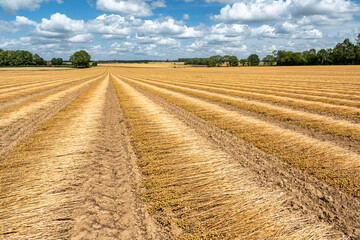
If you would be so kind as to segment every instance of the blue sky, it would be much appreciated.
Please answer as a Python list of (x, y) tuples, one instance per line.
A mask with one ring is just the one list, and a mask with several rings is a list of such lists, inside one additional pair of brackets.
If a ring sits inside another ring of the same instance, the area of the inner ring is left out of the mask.
[(123, 59), (176, 59), (180, 57), (207, 57), (218, 54), (223, 55), (229, 54), (244, 58), (255, 52), (262, 58), (276, 50), (284, 50), (301, 51), (312, 48), (318, 49), (331, 47), (347, 38), (353, 41), (360, 32), (360, 0), (233, 0), (0, 0), (0, 49), (22, 49), (37, 53), (45, 58), (60, 57), (67, 60), (74, 51), (86, 49), (94, 60)]

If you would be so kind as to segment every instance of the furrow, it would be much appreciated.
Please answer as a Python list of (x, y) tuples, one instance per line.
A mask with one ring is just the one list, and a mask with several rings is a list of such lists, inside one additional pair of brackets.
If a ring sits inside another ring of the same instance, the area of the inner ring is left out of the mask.
[(229, 96), (224, 94), (216, 93), (179, 86), (151, 81), (143, 80), (141, 82), (147, 82), (153, 85), (199, 97), (212, 101), (221, 103), (252, 112), (293, 124), (310, 129), (313, 129), (324, 134), (330, 134), (354, 141), (360, 143), (360, 125), (349, 121), (335, 119), (331, 117), (324, 116), (317, 114), (296, 110), (262, 102), (253, 101), (236, 97)]
[(85, 79), (78, 78), (78, 79), (65, 80), (59, 81), (55, 83), (43, 84), (45, 85), (21, 89), (22, 90), (11, 92), (13, 91), (7, 92), (6, 92), (0, 95), (0, 101), (2, 105), (7, 103), (9, 101), (13, 101), (14, 99), (33, 94), (60, 87), (65, 84), (74, 83), (80, 81), (87, 80)]
[(180, 108), (153, 94), (145, 91), (138, 87), (134, 87), (140, 92), (165, 108), (170, 112), (174, 114), (185, 123), (195, 129), (197, 133), (209, 140), (224, 151), (232, 156), (239, 164), (253, 173), (256, 177), (256, 181), (263, 186), (269, 189), (283, 191), (286, 195), (286, 206), (294, 210), (299, 210), (306, 215), (314, 215), (322, 222), (328, 223), (335, 226), (333, 227), (342, 232), (340, 235), (345, 235), (350, 237), (350, 239), (356, 239), (360, 237), (360, 233), (356, 230), (360, 223), (360, 214), (357, 209), (360, 209), (360, 201), (335, 188), (334, 188), (319, 180), (306, 174), (298, 169), (290, 167), (284, 162), (270, 154), (266, 154), (240, 139), (202, 119), (188, 112), (184, 109)]
[(56, 114), (73, 100), (81, 93), (91, 86), (95, 82), (101, 78), (97, 78), (85, 81), (67, 87), (41, 96), (33, 99), (20, 105), (0, 111), (0, 156), (13, 148), (34, 131), (38, 125), (54, 116)]
[(294, 132), (257, 119), (253, 117), (244, 116), (235, 111), (228, 110), (214, 103), (210, 103), (206, 101), (145, 83), (131, 80), (127, 78), (121, 78), (127, 81), (167, 100), (175, 105), (183, 108), (199, 117), (208, 121), (218, 127), (223, 129), (252, 144), (265, 152), (273, 154), (289, 164), (334, 186), (356, 197), (360, 197), (360, 168), (359, 155), (353, 152), (344, 149), (326, 141), (321, 141), (299, 133)]
[[(248, 78), (246, 74), (244, 75), (243, 69), (238, 71), (236, 75), (231, 74), (231, 72), (225, 71), (220, 74), (214, 72), (197, 75), (200, 73), (193, 74), (190, 72), (179, 72), (175, 75), (171, 75), (172, 81), (187, 81), (191, 80), (197, 83), (215, 84), (228, 87), (241, 87), (249, 89), (272, 90), (282, 92), (286, 92), (298, 94), (309, 94), (323, 96), (332, 98), (333, 97), (352, 100), (360, 100), (359, 91), (354, 90), (354, 86), (351, 85), (343, 88), (343, 91), (339, 90), (338, 84), (330, 88), (324, 86), (331, 80), (327, 79), (322, 83), (309, 87), (314, 82), (310, 81), (294, 88), (288, 78), (294, 75), (298, 78), (304, 78), (304, 76), (299, 75), (295, 75), (296, 73), (292, 72), (286, 75), (286, 79), (276, 81), (282, 83), (276, 83), (269, 79), (269, 75), (261, 75), (261, 78), (252, 80)], [(127, 70), (129, 76), (137, 76), (141, 78), (147, 78), (151, 77), (156, 79), (167, 80), (168, 73), (163, 70), (160, 72), (135, 72)], [(341, 83), (345, 80), (342, 78), (337, 81)], [(276, 70), (281, 72), (281, 68)], [(260, 75), (260, 72), (256, 73)], [(226, 78), (223, 78), (225, 74)]]
[[(241, 96), (237, 91), (243, 92), (247, 92), (266, 95), (276, 97), (276, 96), (285, 97), (289, 99), (298, 99), (310, 101), (315, 102), (320, 102), (335, 105), (354, 107), (360, 108), (360, 101), (352, 100), (348, 99), (344, 99), (344, 95), (340, 95), (337, 99), (335, 96), (320, 96), (312, 95), (308, 93), (294, 93), (286, 91), (276, 90), (267, 90), (263, 88), (248, 87), (241, 85), (236, 86), (234, 85), (218, 84), (196, 81), (180, 81), (182, 80), (171, 81), (162, 79), (161, 82), (173, 84), (182, 84), (181, 86), (184, 86), (183, 84), (187, 84), (185, 86), (204, 87), (204, 90), (210, 90), (208, 91), (219, 90), (227, 90), (224, 93), (237, 96)], [(352, 99), (360, 100), (360, 97), (356, 99), (356, 96), (351, 96)], [(160, 80), (152, 79), (147, 78), (147, 80), (156, 81)]]
[(83, 181), (83, 172), (90, 162), (92, 154), (92, 146), (96, 139), (104, 104), (108, 80), (103, 78), (79, 95), (73, 102), (51, 119), (38, 127), (35, 133), (9, 153), (3, 156), (0, 162), (0, 236), (9, 239), (69, 239), (69, 230), (72, 226), (74, 217), (72, 213), (81, 203), (79, 195), (79, 188)]
[[(275, 192), (270, 192), (259, 187), (249, 174), (248, 170), (242, 168), (227, 154), (219, 149), (189, 127), (175, 116), (169, 113), (165, 109), (123, 82), (115, 78), (114, 84), (119, 98), (120, 105), (124, 112), (136, 152), (141, 159), (139, 163), (145, 176), (143, 199), (151, 205), (149, 210), (163, 225), (168, 227), (172, 232), (179, 232), (173, 237), (188, 239), (230, 239), (234, 238), (245, 239), (265, 239), (269, 238), (286, 239), (321, 239), (326, 237), (324, 226), (310, 225), (308, 221), (288, 212), (282, 205), (281, 195)], [(182, 101), (189, 101), (185, 97)]]
[(141, 174), (136, 164), (137, 157), (132, 150), (126, 127), (122, 119), (124, 118), (120, 110), (115, 90), (111, 82), (108, 86), (104, 108), (102, 116), (100, 120), (100, 128), (93, 151), (94, 153), (89, 164), (83, 173), (85, 179), (79, 192), (83, 203), (73, 212), (74, 220), (74, 225), (71, 231), (71, 239), (164, 239), (169, 238), (149, 215), (146, 211), (142, 203), (139, 199), (141, 178)]
[[(360, 109), (356, 107), (342, 106), (326, 103), (317, 102), (286, 97), (268, 95), (266, 94), (254, 93), (243, 91), (212, 87), (196, 85), (187, 83), (182, 83), (172, 82), (171, 81), (171, 85), (179, 86), (191, 89), (199, 90), (203, 90), (207, 92), (211, 92), (218, 93), (231, 96), (235, 96), (239, 97), (243, 99), (255, 100), (259, 100), (267, 103), (280, 104), (286, 107), (295, 107), (300, 109), (304, 109), (310, 111), (315, 111), (321, 113), (328, 113), (333, 114), (344, 117), (356, 119), (356, 120), (360, 119)], [(137, 80), (151, 82), (160, 82), (155, 80), (146, 80), (137, 78)], [(170, 84), (169, 81), (163, 84)]]

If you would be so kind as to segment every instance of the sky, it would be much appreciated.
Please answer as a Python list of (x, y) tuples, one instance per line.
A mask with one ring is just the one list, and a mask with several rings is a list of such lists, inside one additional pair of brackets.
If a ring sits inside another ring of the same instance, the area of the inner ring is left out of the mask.
[(139, 60), (143, 59), (164, 60), (173, 60), (183, 57), (207, 57), (215, 55), (236, 55), (239, 59), (245, 58), (254, 53), (262, 58), (276, 50), (300, 51), (333, 47), (347, 38), (354, 42), (360, 31), (360, 0), (217, 0), (0, 0), (0, 48), (4, 50), (25, 50), (38, 54), (48, 60), (54, 57), (60, 57), (66, 60), (76, 51), (84, 49), (92, 56), (92, 60)]

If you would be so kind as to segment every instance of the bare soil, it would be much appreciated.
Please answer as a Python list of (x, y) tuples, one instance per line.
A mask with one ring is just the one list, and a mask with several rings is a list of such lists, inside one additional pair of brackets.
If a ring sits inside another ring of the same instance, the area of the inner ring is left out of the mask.
[(79, 193), (82, 199), (82, 204), (80, 208), (74, 211), (74, 226), (71, 232), (71, 239), (168, 239), (167, 235), (149, 215), (146, 211), (146, 206), (141, 203), (140, 195), (141, 181), (142, 176), (136, 164), (137, 158), (132, 149), (129, 136), (124, 121), (123, 115), (120, 110), (116, 94), (113, 85), (110, 83), (107, 90), (106, 98), (100, 127), (98, 131), (98, 137), (94, 145), (90, 164), (82, 173), (86, 179)]

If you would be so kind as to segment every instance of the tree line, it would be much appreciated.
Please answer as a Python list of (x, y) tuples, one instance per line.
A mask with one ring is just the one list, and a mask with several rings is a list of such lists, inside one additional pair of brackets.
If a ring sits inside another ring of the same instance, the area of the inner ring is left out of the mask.
[(276, 64), (281, 66), (300, 65), (351, 65), (360, 64), (360, 33), (356, 39), (356, 43), (354, 45), (349, 39), (345, 39), (342, 43), (339, 43), (333, 48), (322, 49), (318, 51), (311, 49), (307, 51), (302, 52), (282, 51), (276, 51), (273, 53), (275, 60)]
[(39, 65), (39, 66), (48, 64), (47, 63), (47, 62), (37, 54), (32, 54), (31, 52), (22, 50), (15, 50), (17, 51), (12, 50), (8, 50), (4, 51), (5, 50), (0, 49), (0, 66), (22, 66)]
[[(47, 61), (46, 61), (37, 54), (32, 54), (31, 52), (22, 50), (4, 50), (0, 49), (0, 66), (7, 66), (11, 67), (22, 66), (43, 66), (47, 65)], [(83, 68), (90, 67), (91, 56), (84, 50), (76, 52), (70, 56), (70, 61), (72, 62), (72, 66), (79, 68)], [(63, 65), (63, 58), (51, 58), (51, 65)], [(97, 62), (93, 62), (91, 66), (97, 66)]]
[[(312, 49), (301, 52), (283, 51), (285, 50), (274, 51), (272, 55), (268, 55), (262, 59), (263, 64), (270, 66), (275, 65), (282, 66), (305, 65), (349, 65), (360, 64), (360, 35), (359, 33), (354, 45), (349, 39), (345, 39), (342, 43), (339, 43), (333, 48), (322, 49), (318, 51)], [(236, 56), (225, 55), (225, 56), (216, 55), (209, 58), (179, 58), (178, 61), (182, 62), (186, 65), (207, 65), (208, 67), (223, 66), (223, 65), (230, 66), (258, 66), (260, 63), (260, 57), (256, 54), (251, 54), (248, 58), (239, 60)]]

